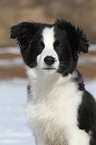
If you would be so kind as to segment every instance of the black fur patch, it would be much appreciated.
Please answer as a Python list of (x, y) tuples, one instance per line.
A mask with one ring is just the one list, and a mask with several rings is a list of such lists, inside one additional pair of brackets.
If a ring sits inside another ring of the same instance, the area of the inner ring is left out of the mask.
[(58, 72), (63, 74), (64, 76), (67, 75), (69, 74), (67, 73), (71, 73), (75, 70), (77, 61), (74, 61), (72, 54), (72, 52), (69, 41), (67, 32), (66, 31), (64, 27), (63, 28), (63, 29), (60, 28), (57, 22), (56, 21), (55, 28), (55, 38), (56, 40), (54, 44), (54, 48), (57, 53), (59, 58), (60, 64)]
[(22, 23), (21, 23), (12, 27), (11, 30), (11, 35), (10, 37), (17, 40), (18, 44), (19, 44), (21, 53), (23, 57), (25, 63), (30, 67), (31, 67), (31, 68), (36, 66), (37, 64), (37, 59), (36, 61), (37, 56), (41, 53), (44, 48), (44, 45), (42, 41), (42, 30), (46, 27), (51, 27), (52, 25), (38, 23), (24, 22)]
[(82, 31), (78, 26), (77, 28), (69, 22), (68, 22), (64, 20), (57, 20), (56, 23), (59, 29), (64, 32), (64, 29), (66, 31), (68, 36), (69, 42), (73, 52), (77, 52), (80, 53), (81, 52), (88, 53), (88, 49), (89, 43), (88, 45), (88, 40), (84, 32), (83, 33), (83, 29)]
[(91, 144), (89, 145), (96, 145), (96, 103), (92, 95), (86, 91), (84, 91), (83, 98), (82, 102), (79, 108), (78, 112), (79, 116), (78, 114), (78, 119), (79, 125), (78, 123), (79, 128), (84, 130), (88, 133), (90, 133), (92, 137), (91, 140)]

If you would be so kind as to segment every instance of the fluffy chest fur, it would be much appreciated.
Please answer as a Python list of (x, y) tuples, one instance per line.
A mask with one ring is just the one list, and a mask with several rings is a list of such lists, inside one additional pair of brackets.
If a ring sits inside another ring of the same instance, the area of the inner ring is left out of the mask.
[(71, 76), (63, 77), (60, 75), (56, 75), (53, 75), (45, 77), (41, 75), (33, 76), (35, 77), (31, 79), (34, 81), (30, 82), (31, 89), (30, 94), (30, 100), (27, 105), (26, 109), (28, 122), (35, 133), (36, 131), (36, 134), (40, 134), (40, 136), (46, 136), (46, 139), (52, 143), (50, 144), (58, 144), (62, 142), (62, 145), (67, 142), (67, 139), (70, 138), (73, 132), (71, 131), (75, 128), (77, 128), (78, 108), (81, 102), (82, 97), (82, 92), (78, 90), (76, 84), (71, 80)]

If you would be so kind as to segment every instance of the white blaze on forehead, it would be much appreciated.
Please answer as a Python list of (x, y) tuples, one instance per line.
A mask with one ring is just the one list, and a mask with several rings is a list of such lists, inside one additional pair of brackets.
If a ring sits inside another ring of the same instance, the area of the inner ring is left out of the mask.
[(58, 69), (59, 65), (59, 61), (58, 56), (54, 48), (54, 45), (53, 45), (55, 41), (54, 34), (55, 34), (54, 31), (54, 27), (48, 28), (49, 27), (45, 27), (42, 33), (43, 41), (43, 42), (45, 46), (42, 52), (37, 56), (37, 60), (38, 68), (40, 69), (48, 67), (44, 60), (46, 58), (44, 57), (51, 56), (55, 59), (55, 60), (54, 64), (52, 66), (53, 68)]
[(54, 35), (54, 27), (50, 28), (46, 27), (43, 31), (43, 39), (45, 47), (46, 48), (53, 48), (53, 44), (55, 40)]

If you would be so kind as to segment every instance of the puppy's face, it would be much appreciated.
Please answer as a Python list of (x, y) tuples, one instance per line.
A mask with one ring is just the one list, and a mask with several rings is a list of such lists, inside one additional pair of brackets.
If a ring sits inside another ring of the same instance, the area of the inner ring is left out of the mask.
[(47, 24), (35, 23), (24, 22), (12, 27), (11, 30), (11, 38), (16, 39), (19, 44), (21, 52), (22, 55), (25, 63), (31, 68), (35, 67), (39, 70), (48, 73), (54, 73), (56, 72), (61, 73), (64, 75), (66, 75), (73, 72), (75, 70), (78, 58), (78, 53), (82, 52), (80, 51), (87, 53), (88, 49), (88, 42), (86, 37), (82, 30), (81, 31), (78, 27), (77, 30), (71, 23), (64, 21), (57, 20), (55, 24), (51, 25)]
[(41, 47), (42, 51), (37, 57), (37, 68), (42, 71), (50, 73), (53, 73), (57, 71), (59, 67), (59, 63), (60, 63), (58, 54), (57, 54), (55, 49), (54, 44), (56, 40), (55, 39), (54, 27), (48, 28), (50, 27), (45, 27), (42, 31), (42, 35), (41, 44), (38, 45), (42, 45), (38, 47)]

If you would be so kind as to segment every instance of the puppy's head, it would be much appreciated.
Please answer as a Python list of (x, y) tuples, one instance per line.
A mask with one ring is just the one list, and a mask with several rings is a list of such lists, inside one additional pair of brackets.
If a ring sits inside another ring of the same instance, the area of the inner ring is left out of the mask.
[(31, 68), (36, 67), (38, 70), (49, 73), (54, 73), (56, 72), (61, 73), (64, 75), (66, 75), (73, 72), (76, 68), (77, 63), (78, 59), (78, 54), (81, 52), (87, 53), (88, 51), (88, 41), (85, 34), (84, 33), (79, 27), (77, 28), (70, 23), (64, 20), (57, 20), (53, 25), (37, 23), (25, 22), (19, 24), (12, 27), (11, 30), (11, 38), (16, 39), (20, 47), (21, 53), (25, 63)]

